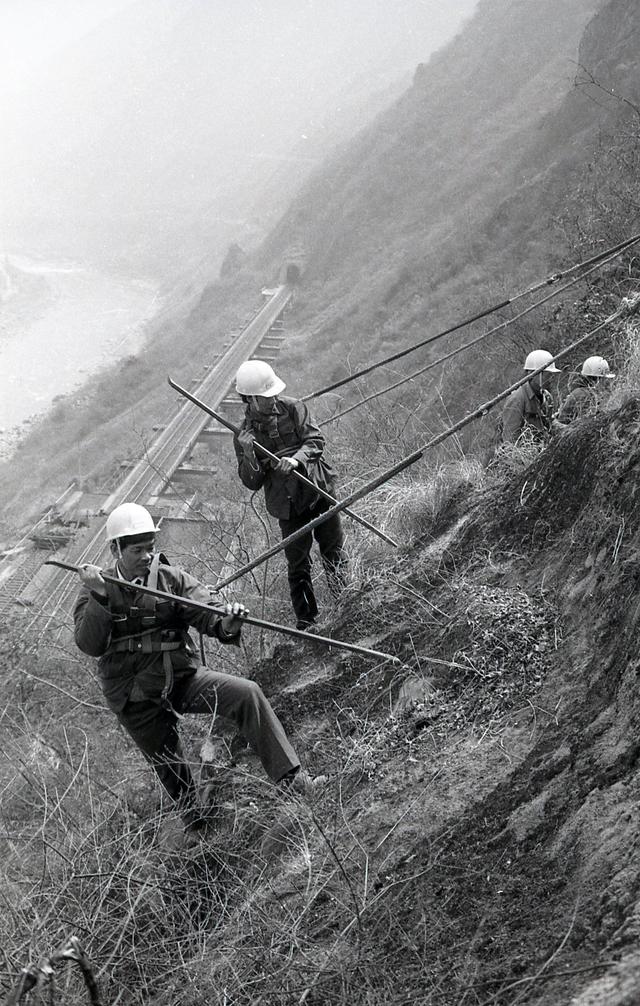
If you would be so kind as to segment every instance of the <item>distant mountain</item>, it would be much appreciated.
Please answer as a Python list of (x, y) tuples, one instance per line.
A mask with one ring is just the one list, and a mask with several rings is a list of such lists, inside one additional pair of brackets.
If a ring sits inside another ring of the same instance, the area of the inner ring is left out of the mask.
[(305, 0), (275, 0), (266, 5), (254, 0), (207, 0), (137, 0), (67, 51), (43, 73), (38, 87), (3, 113), (0, 165), (7, 204), (4, 221), (12, 237), (22, 235), (92, 249), (94, 253), (150, 260), (168, 274), (212, 246), (234, 237), (255, 244), (272, 220), (271, 197), (281, 213), (296, 186), (335, 143), (350, 135), (396, 95), (407, 74), (454, 32), (462, 17), (473, 10), (476, 0), (461, 0), (445, 8), (435, 0), (403, 0), (390, 6), (383, 0)]
[[(525, 162), (539, 150), (539, 131), (551, 113), (560, 108), (572, 86), (580, 40), (587, 23), (602, 4), (601, 0), (539, 0), (534, 4), (500, 0), (483, 0), (475, 16), (457, 38), (418, 69), (412, 88), (326, 168), (315, 174), (267, 243), (266, 255), (284, 249), (293, 234), (309, 248), (309, 278), (324, 278), (351, 263), (367, 264), (367, 283), (377, 267), (396, 255), (404, 262), (441, 249), (444, 238), (451, 251), (458, 242), (466, 247), (477, 224), (527, 178)], [(384, 261), (376, 252), (384, 247)]]

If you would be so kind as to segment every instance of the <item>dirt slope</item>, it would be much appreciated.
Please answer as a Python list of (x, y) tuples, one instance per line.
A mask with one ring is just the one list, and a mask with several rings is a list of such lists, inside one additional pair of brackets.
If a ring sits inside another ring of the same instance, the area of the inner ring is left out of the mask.
[[(256, 671), (314, 770), (329, 774), (329, 783), (311, 799), (312, 813), (300, 807), (292, 815), (282, 857), (273, 848), (273, 822), (283, 822), (281, 809), (235, 829), (223, 844), (254, 843), (254, 872), (249, 879), (251, 910), (243, 899), (212, 940), (197, 983), (230, 990), (229, 1002), (489, 1004), (632, 1004), (640, 1001), (640, 826), (637, 819), (639, 727), (637, 630), (640, 527), (638, 488), (640, 399), (632, 399), (619, 410), (571, 427), (529, 466), (506, 480), (489, 477), (481, 490), (455, 495), (421, 542), (370, 574), (370, 586), (348, 602), (333, 631), (391, 649), (406, 662), (402, 671), (366, 669), (356, 657), (312, 655), (284, 644)], [(190, 993), (179, 1002), (205, 1002)], [(434, 657), (460, 666), (429, 663)]]
[[(328, 777), (303, 803), (281, 796), (246, 751), (211, 735), (208, 719), (186, 718), (187, 749), (195, 755), (209, 742), (201, 779), (210, 781), (218, 814), (202, 842), (186, 847), (177, 816), (161, 800), (151, 775), (102, 706), (92, 664), (72, 651), (46, 654), (4, 628), (6, 706), (1, 721), (2, 895), (7, 906), (0, 928), (7, 964), (1, 980), (6, 988), (26, 962), (78, 931), (99, 973), (104, 1001), (131, 1006), (255, 1006), (259, 1003), (368, 1006), (488, 1004), (546, 1006), (629, 1006), (640, 1001), (640, 884), (638, 647), (640, 396), (618, 390), (611, 410), (573, 424), (538, 455), (486, 471), (452, 462), (432, 508), (426, 503), (435, 468), (425, 462), (387, 529), (407, 543), (398, 552), (354, 555), (348, 590), (323, 631), (396, 654), (402, 663), (376, 663), (315, 644), (280, 644), (251, 671), (271, 697), (310, 771)], [(214, 652), (215, 667), (245, 674), (243, 655)], [(382, 499), (373, 520), (382, 524), (392, 507)], [(87, 999), (82, 989), (66, 998), (79, 1006)], [(627, 371), (622, 380), (636, 389), (640, 381)], [(259, 651), (247, 630), (248, 653)]]

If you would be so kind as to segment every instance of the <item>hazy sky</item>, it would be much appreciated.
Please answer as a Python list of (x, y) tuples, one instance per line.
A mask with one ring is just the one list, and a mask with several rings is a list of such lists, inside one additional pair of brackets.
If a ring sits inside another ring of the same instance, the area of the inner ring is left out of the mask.
[[(265, 0), (0, 0), (0, 173), (3, 178), (3, 230), (20, 249), (51, 234), (51, 244), (126, 245), (128, 250), (158, 248), (179, 228), (197, 250), (211, 242), (212, 227), (203, 223), (205, 212), (215, 221), (246, 221), (251, 235), (263, 228), (265, 202), (252, 209), (260, 186), (293, 157), (309, 166), (319, 163), (334, 143), (346, 140), (408, 85), (415, 67), (446, 41), (473, 10), (477, 0)], [(303, 176), (288, 172), (276, 194), (286, 194)]]
[(29, 84), (42, 65), (66, 45), (80, 38), (115, 12), (131, 3), (131, 0), (0, 0), (0, 93), (5, 95), (11, 91), (19, 90)]

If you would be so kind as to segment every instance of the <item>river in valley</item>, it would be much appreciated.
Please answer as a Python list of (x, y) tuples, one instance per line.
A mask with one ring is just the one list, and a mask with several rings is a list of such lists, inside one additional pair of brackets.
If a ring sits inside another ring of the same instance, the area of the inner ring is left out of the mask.
[(93, 374), (118, 359), (137, 352), (144, 342), (144, 324), (160, 307), (158, 287), (150, 280), (105, 273), (73, 262), (39, 262), (20, 255), (5, 254), (0, 264), (0, 456), (7, 458), (18, 436), (30, 419), (47, 411), (55, 397), (70, 392)]

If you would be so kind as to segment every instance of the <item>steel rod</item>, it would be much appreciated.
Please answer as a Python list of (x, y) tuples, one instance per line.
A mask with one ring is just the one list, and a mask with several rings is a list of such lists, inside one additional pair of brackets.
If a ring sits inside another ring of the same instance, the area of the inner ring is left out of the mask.
[(640, 240), (640, 234), (636, 234), (584, 261), (551, 275), (509, 298), (503, 300), (409, 347), (351, 374), (344, 378), (304, 396), (301, 400), (305, 402), (328, 393), (405, 356), (483, 318), (504, 308), (529, 295), (570, 275), (577, 270), (586, 268), (615, 253), (620, 253)]
[[(242, 621), (261, 628), (335, 648), (394, 662), (401, 663), (398, 657), (382, 652), (362, 647), (342, 641), (307, 632), (250, 616), (243, 617)], [(223, 616), (227, 613), (223, 608), (184, 598), (174, 594), (142, 585), (133, 584), (105, 573), (101, 573), (104, 580), (123, 589), (128, 589), (194, 609)], [(49, 559), (45, 561), (45, 565), (53, 565), (72, 572), (79, 572), (82, 567), (60, 560)]]
[[(176, 391), (236, 435), (239, 431), (239, 428), (188, 391), (168, 376), (168, 383)], [(344, 513), (386, 542), (397, 548), (399, 544), (385, 533), (357, 514), (347, 508)], [(311, 488), (318, 494), (333, 504), (338, 502), (333, 496), (318, 486), (300, 472), (295, 469), (290, 473), (306, 486)], [(254, 448), (269, 459), (277, 462), (281, 460), (278, 456), (256, 441)]]
[(603, 328), (623, 315), (624, 309), (619, 309), (593, 329), (558, 353), (542, 366), (534, 371), (528, 371), (525, 376), (471, 412), (428, 442), (404, 458), (337, 504), (238, 570), (233, 574), (217, 584), (217, 588), (221, 589), (252, 570), (271, 557), (355, 501), (367, 495), (422, 458), (425, 453), (462, 429), (473, 421), (485, 415), (513, 392), (544, 371), (549, 364), (562, 358), (583, 344)]

